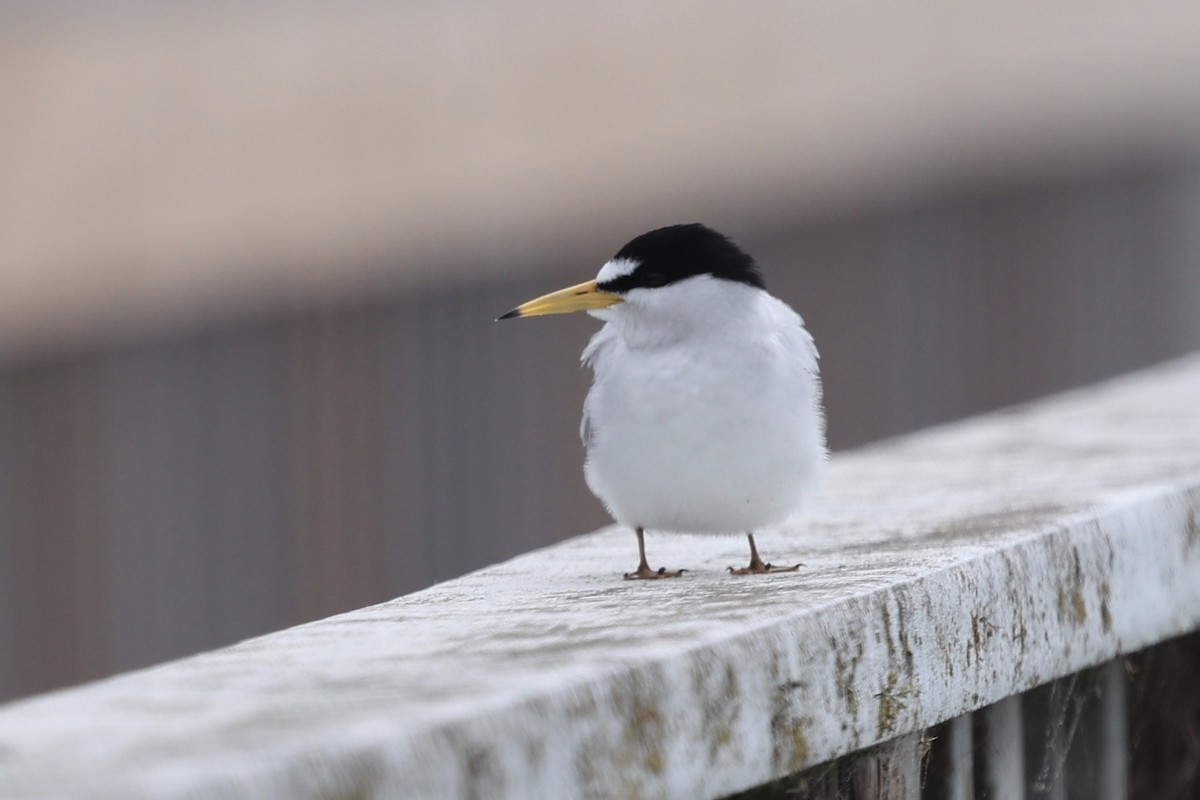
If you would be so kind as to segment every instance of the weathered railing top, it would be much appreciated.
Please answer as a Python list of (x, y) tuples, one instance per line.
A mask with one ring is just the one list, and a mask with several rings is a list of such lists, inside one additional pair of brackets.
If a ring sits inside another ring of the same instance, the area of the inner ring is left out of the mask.
[(713, 796), (733, 792), (946, 718), (1200, 625), (1200, 357), (1094, 387), (835, 457), (821, 506), (785, 530), (759, 539), (774, 559), (802, 558), (802, 572), (744, 579), (724, 571), (743, 557), (741, 537), (652, 537), (656, 558), (693, 569), (684, 579), (641, 583), (620, 580), (634, 550), (631, 534), (615, 529), (573, 539), (397, 600), (166, 665), (0, 708), (0, 796), (182, 797), (186, 796), (419, 797)]

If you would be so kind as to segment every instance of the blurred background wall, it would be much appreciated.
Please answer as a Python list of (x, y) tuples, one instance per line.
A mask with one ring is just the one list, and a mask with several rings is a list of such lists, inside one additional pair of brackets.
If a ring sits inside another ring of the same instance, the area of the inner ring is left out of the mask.
[(577, 421), (588, 379), (576, 359), (596, 323), (585, 317), (493, 324), (494, 317), (527, 297), (588, 278), (629, 237), (663, 224), (700, 219), (731, 235), (759, 259), (772, 290), (804, 314), (822, 350), (831, 443), (836, 450), (1095, 380), (1200, 348), (1200, 7), (1193, 2), (992, 4), (612, 3), (586, 10), (538, 0), (436, 3), (62, 3), (0, 3), (0, 700), (106, 675), (388, 598), (608, 523), (583, 483)]

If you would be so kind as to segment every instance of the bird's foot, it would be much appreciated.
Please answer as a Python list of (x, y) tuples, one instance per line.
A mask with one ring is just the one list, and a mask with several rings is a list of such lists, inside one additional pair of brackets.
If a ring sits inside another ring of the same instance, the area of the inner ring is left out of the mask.
[(682, 569), (673, 571), (669, 571), (665, 567), (661, 567), (657, 570), (653, 570), (647, 564), (642, 564), (636, 571), (624, 573), (624, 579), (628, 580), (674, 578), (683, 576), (686, 570)]
[(733, 575), (763, 574), (789, 572), (797, 572), (803, 564), (799, 563), (789, 567), (777, 567), (768, 562), (764, 562), (757, 558), (753, 558), (748, 566), (739, 568), (729, 567), (726, 569)]

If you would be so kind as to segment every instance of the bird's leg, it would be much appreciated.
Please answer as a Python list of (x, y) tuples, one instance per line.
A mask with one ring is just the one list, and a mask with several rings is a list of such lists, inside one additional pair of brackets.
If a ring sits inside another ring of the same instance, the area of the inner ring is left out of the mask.
[(750, 549), (750, 564), (746, 567), (738, 568), (728, 567), (729, 572), (735, 575), (758, 574), (765, 574), (775, 572), (796, 572), (802, 564), (798, 563), (790, 567), (775, 567), (771, 564), (762, 560), (757, 550), (753, 534), (747, 533)]
[(669, 571), (664, 568), (653, 570), (649, 567), (645, 552), (644, 537), (644, 531), (643, 527), (637, 527), (635, 531), (637, 536), (639, 553), (639, 565), (635, 572), (624, 574), (624, 579), (628, 580), (643, 579), (654, 579), (676, 577), (681, 577), (686, 570)]

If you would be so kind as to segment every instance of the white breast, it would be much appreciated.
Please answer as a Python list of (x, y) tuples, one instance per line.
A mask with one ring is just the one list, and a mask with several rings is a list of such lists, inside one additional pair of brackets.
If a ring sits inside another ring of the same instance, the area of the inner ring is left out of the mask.
[[(742, 533), (780, 522), (797, 511), (825, 463), (825, 449), (815, 348), (799, 317), (783, 303), (752, 287), (719, 282), (722, 296), (714, 309), (711, 298), (693, 296), (688, 307), (705, 315), (695, 323), (659, 314), (652, 317), (682, 333), (678, 338), (647, 320), (656, 309), (631, 307), (614, 316), (584, 352), (596, 378), (585, 405), (586, 480), (620, 524), (678, 532)], [(684, 294), (702, 295), (712, 288), (682, 289)]]

